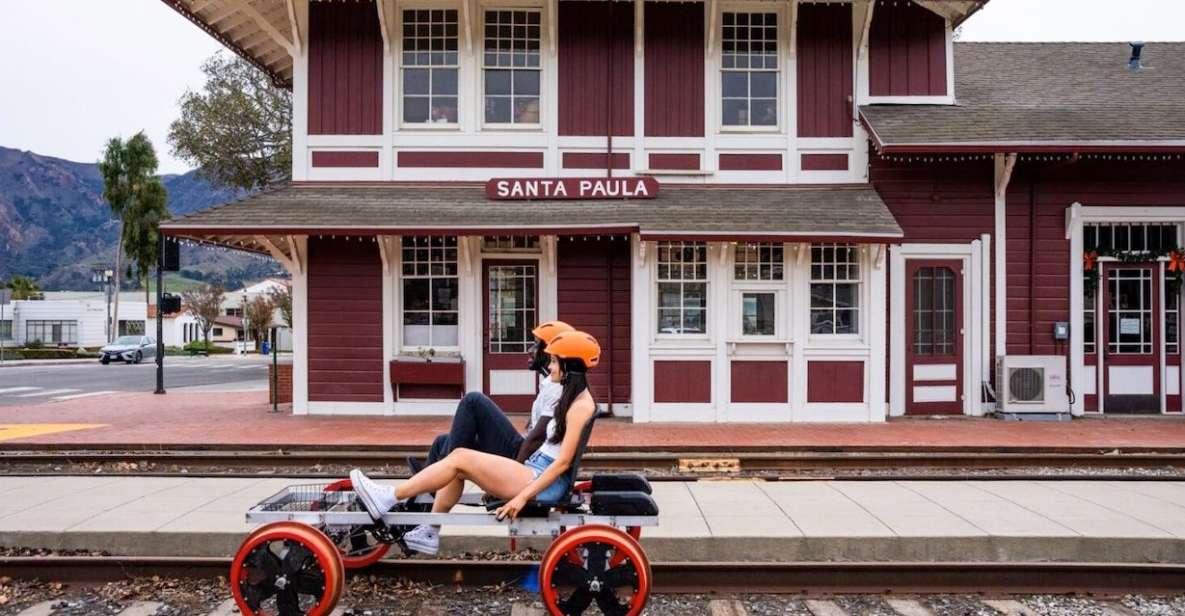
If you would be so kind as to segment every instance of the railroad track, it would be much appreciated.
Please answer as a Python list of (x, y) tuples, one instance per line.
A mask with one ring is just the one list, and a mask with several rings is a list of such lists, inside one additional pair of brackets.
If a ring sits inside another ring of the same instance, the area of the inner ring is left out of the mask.
[[(816, 478), (822, 476), (872, 479), (926, 477), (933, 473), (958, 471), (970, 477), (1031, 470), (1031, 477), (1051, 478), (1074, 471), (1117, 469), (1113, 475), (1081, 475), (1092, 479), (1153, 478), (1133, 471), (1147, 471), (1178, 479), (1185, 474), (1185, 452), (1001, 452), (963, 451), (945, 452), (923, 451), (871, 452), (857, 451), (823, 452), (780, 451), (652, 452), (591, 452), (585, 455), (582, 468), (587, 472), (608, 471), (646, 471), (652, 476), (684, 479), (698, 475), (740, 475), (792, 478), (797, 474)], [(397, 478), (406, 476), (405, 456), (423, 452), (404, 450), (389, 451), (259, 450), (5, 450), (0, 451), (0, 473), (15, 474), (26, 472), (75, 474), (100, 469), (106, 474), (255, 476), (259, 471), (275, 471), (286, 476), (314, 478), (339, 476), (343, 469), (355, 467), (374, 469), (383, 477)]]
[[(652, 562), (656, 594), (760, 593), (814, 595), (827, 594), (942, 594), (967, 593), (1012, 594), (1075, 594), (1099, 596), (1178, 594), (1185, 585), (1185, 564), (1093, 563), (837, 562), (779, 563), (755, 562)], [(39, 556), (0, 558), (0, 575), (18, 579), (37, 579), (78, 584), (110, 582), (134, 578), (193, 578), (214, 579), (228, 574), (231, 558)], [(384, 560), (353, 575), (389, 577), (443, 586), (473, 587), (501, 585), (521, 580), (536, 563), (528, 561), (432, 560)]]

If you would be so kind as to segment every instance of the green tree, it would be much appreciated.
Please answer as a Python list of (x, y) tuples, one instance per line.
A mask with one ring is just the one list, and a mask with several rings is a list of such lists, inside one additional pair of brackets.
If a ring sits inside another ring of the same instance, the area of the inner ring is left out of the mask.
[(244, 317), (246, 331), (250, 332), (254, 342), (255, 351), (260, 351), (260, 344), (272, 324), (275, 307), (267, 297), (258, 296), (248, 303)]
[[(159, 222), (169, 214), (165, 206), (166, 190), (156, 174), (158, 162), (152, 143), (142, 131), (125, 141), (117, 137), (108, 140), (103, 158), (99, 163), (99, 170), (104, 182), (103, 196), (114, 214), (120, 221), (115, 267), (113, 314), (113, 324), (119, 324), (119, 294), (123, 269), (123, 257), (125, 253), (137, 262), (137, 269), (146, 277), (144, 267), (151, 266), (151, 261), (145, 262), (148, 249), (155, 256), (156, 246), (144, 247), (151, 240), (154, 244)], [(114, 326), (109, 329), (109, 343), (117, 333), (118, 328)]]
[(16, 300), (23, 300), (32, 299), (40, 294), (41, 290), (34, 280), (25, 276), (19, 275), (14, 275), (3, 285), (11, 291), (11, 299)]
[(200, 92), (187, 91), (179, 101), (181, 116), (171, 124), (168, 138), (174, 155), (199, 168), (202, 175), (214, 185), (250, 191), (267, 188), (288, 180), (291, 174), (292, 94), (286, 90), (276, 87), (269, 77), (240, 57), (219, 52), (206, 60), (201, 67), (207, 81)]
[(215, 321), (221, 312), (221, 305), (225, 296), (225, 291), (221, 287), (208, 284), (181, 291), (182, 301), (188, 313), (192, 315), (197, 322), (202, 333), (205, 348), (209, 350), (209, 338), (210, 332), (214, 325)]

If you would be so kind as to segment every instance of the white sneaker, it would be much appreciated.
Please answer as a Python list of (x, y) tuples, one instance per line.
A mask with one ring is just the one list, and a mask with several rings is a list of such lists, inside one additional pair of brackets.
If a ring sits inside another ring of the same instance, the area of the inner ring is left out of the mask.
[(434, 555), (438, 553), (440, 544), (439, 528), (433, 525), (420, 525), (403, 535), (403, 541), (409, 549), (422, 554), (429, 555)]
[(366, 508), (373, 520), (378, 521), (387, 512), (391, 510), (398, 501), (394, 494), (394, 489), (389, 486), (385, 486), (376, 482), (368, 477), (359, 469), (354, 469), (349, 474), (353, 489)]

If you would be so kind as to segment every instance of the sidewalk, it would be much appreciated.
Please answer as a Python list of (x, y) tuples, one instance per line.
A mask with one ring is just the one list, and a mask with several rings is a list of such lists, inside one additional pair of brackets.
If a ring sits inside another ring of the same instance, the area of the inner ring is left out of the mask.
[[(85, 428), (21, 438), (5, 438), (0, 430), (0, 448), (38, 447), (111, 448), (122, 446), (223, 448), (398, 448), (427, 449), (436, 435), (449, 429), (450, 417), (294, 416), (289, 412), (271, 413), (266, 392), (189, 392), (174, 390), (161, 397), (146, 392), (103, 397), (102, 403), (86, 398), (48, 404), (0, 407), (0, 426), (26, 426), (30, 424), (87, 424)], [(599, 451), (656, 449), (670, 451), (771, 449), (788, 450), (872, 450), (1109, 451), (1115, 449), (1185, 451), (1185, 417), (1131, 418), (1085, 418), (1069, 422), (1013, 422), (975, 418), (935, 419), (897, 419), (881, 424), (632, 424), (627, 418), (598, 420), (591, 447)], [(514, 422), (526, 423), (521, 415)]]
[[(642, 540), (652, 560), (732, 561), (966, 561), (1183, 562), (1185, 555), (1185, 482), (997, 481), (957, 482), (849, 482), (839, 481), (739, 482), (657, 482), (652, 485), (660, 510), (660, 527), (644, 529)], [(76, 477), (9, 477), (0, 477), (0, 546), (100, 550), (114, 554), (169, 556), (230, 556), (249, 529), (243, 518), (248, 507), (297, 480), (278, 478), (254, 479)], [(506, 531), (499, 527), (446, 527), (443, 532), (442, 557), (464, 551), (507, 550)]]

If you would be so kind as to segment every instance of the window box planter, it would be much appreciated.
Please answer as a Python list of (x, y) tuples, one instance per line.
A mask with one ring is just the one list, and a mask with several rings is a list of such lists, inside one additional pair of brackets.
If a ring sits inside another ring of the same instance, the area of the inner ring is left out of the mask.
[(464, 360), (458, 357), (437, 357), (429, 361), (422, 358), (411, 356), (401, 356), (390, 361), (390, 375), (392, 384), (440, 385), (464, 386)]

